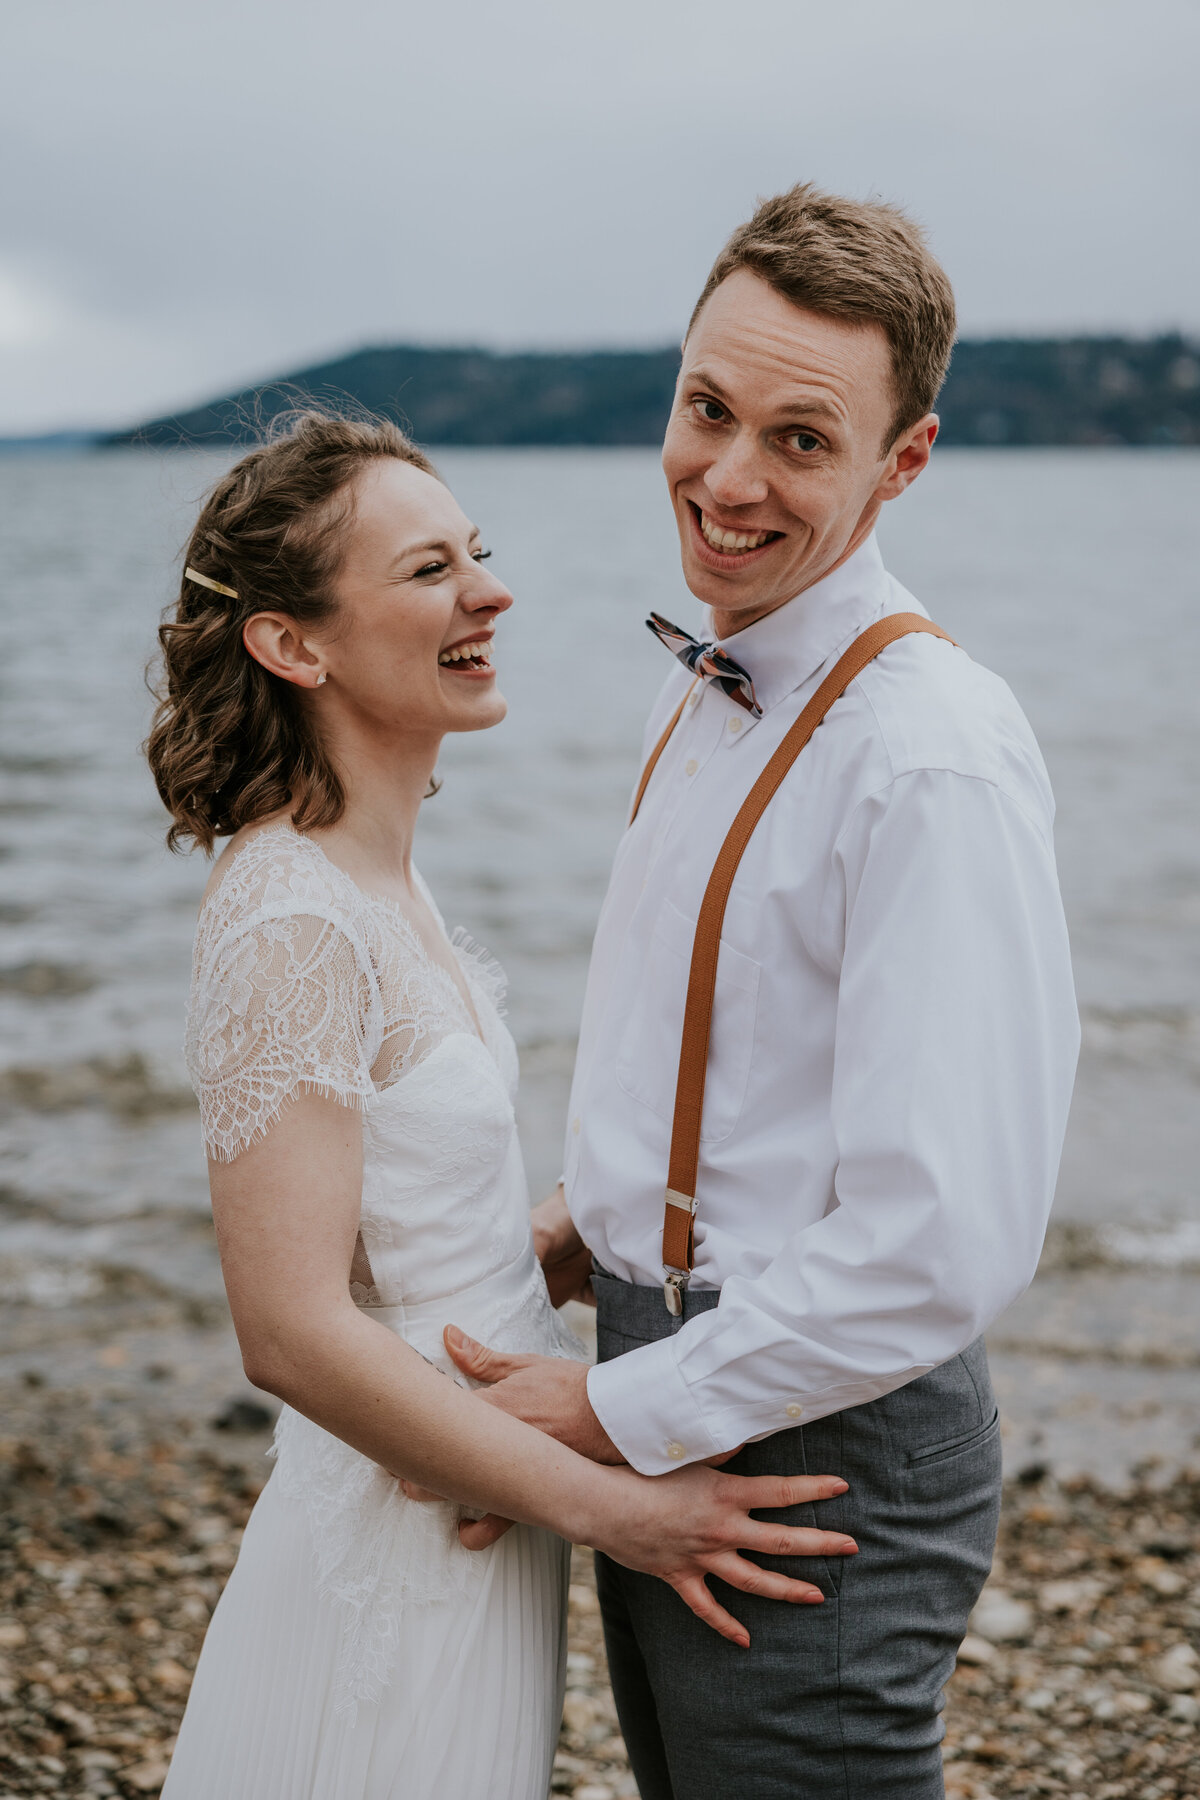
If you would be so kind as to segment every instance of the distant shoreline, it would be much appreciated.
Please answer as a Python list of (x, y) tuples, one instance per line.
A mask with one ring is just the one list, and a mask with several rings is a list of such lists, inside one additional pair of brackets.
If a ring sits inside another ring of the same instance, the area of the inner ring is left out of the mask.
[[(649, 447), (661, 442), (678, 367), (677, 349), (503, 353), (477, 349), (396, 345), (367, 348), (120, 431), (65, 431), (0, 438), (0, 453), (59, 452), (138, 446), (157, 448), (234, 446), (255, 441), (280, 415), (306, 403), (356, 407), (397, 419), (420, 443), (439, 448)], [(960, 341), (939, 404), (942, 445), (953, 448), (1171, 448), (1200, 446), (1200, 344), (1174, 333), (1155, 337), (997, 338)]]

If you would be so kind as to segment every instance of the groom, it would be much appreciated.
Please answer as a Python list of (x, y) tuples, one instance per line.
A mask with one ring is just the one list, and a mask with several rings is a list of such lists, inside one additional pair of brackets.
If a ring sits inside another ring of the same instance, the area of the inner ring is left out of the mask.
[[(540, 1251), (556, 1302), (583, 1288), (594, 1261), (600, 1362), (594, 1369), (459, 1345), (460, 1367), (492, 1384), (488, 1397), (600, 1460), (625, 1460), (650, 1476), (739, 1449), (734, 1470), (840, 1474), (850, 1491), (817, 1509), (817, 1523), (854, 1534), (858, 1557), (797, 1570), (822, 1585), (824, 1604), (798, 1607), (713, 1586), (714, 1621), (726, 1606), (750, 1630), (746, 1649), (709, 1630), (665, 1584), (599, 1559), (598, 1576), (617, 1709), (643, 1800), (932, 1800), (941, 1794), (940, 1695), (990, 1563), (999, 1506), (1000, 1434), (980, 1333), (1032, 1278), (1052, 1197), (1077, 1053), (1077, 1018), (1052, 845), (1052, 796), (1032, 732), (1004, 683), (923, 625), (919, 606), (884, 569), (873, 532), (880, 510), (924, 471), (939, 426), (933, 408), (955, 338), (953, 293), (915, 226), (895, 208), (838, 200), (804, 185), (764, 203), (719, 255), (691, 320), (663, 456), (689, 588), (710, 610), (709, 634), (733, 664), (663, 626), (676, 655), (645, 737), (651, 773), (619, 850), (596, 937), (570, 1111), (565, 1188), (534, 1215)], [(694, 1040), (704, 995), (685, 1006), (705, 892), (732, 823), (771, 758), (852, 644), (863, 652), (904, 629), (844, 687), (764, 808), (738, 862), (721, 922), (708, 1044)], [(701, 1115), (696, 1175), (681, 1187), (677, 1089)]]

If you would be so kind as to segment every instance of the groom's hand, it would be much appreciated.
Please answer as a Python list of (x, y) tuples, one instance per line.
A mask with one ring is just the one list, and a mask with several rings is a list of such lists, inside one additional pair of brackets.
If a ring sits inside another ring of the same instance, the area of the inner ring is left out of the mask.
[(532, 1210), (531, 1219), (535, 1252), (542, 1267), (552, 1303), (556, 1309), (572, 1299), (594, 1306), (595, 1298), (591, 1284), (592, 1262), (591, 1254), (575, 1227), (567, 1209), (561, 1182), (552, 1195)]
[(443, 1334), (446, 1347), (458, 1370), (487, 1389), (480, 1397), (539, 1429), (579, 1453), (598, 1463), (619, 1464), (625, 1461), (593, 1412), (587, 1392), (587, 1366), (564, 1358), (529, 1355), (509, 1355), (476, 1343), (454, 1326), (447, 1326)]

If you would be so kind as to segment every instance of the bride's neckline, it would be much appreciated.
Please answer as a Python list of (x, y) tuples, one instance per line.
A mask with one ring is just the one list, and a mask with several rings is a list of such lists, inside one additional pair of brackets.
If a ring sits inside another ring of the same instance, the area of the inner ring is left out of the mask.
[[(446, 980), (463, 1006), (476, 1035), (482, 1043), (486, 1041), (473, 996), (463, 970), (460, 978), (431, 952), (422, 934), (400, 901), (391, 896), (366, 889), (325, 851), (321, 845), (285, 820), (264, 827), (245, 840), (232, 855), (218, 883), (202, 899), (198, 913), (202, 916), (226, 886), (235, 865), (252, 846), (269, 837), (283, 835), (300, 843), (346, 883), (368, 904), (386, 908), (402, 926), (409, 939), (427, 965)], [(462, 963), (429, 895), (430, 905), (442, 939), (461, 972)], [(418, 881), (429, 892), (419, 871), (414, 870)]]

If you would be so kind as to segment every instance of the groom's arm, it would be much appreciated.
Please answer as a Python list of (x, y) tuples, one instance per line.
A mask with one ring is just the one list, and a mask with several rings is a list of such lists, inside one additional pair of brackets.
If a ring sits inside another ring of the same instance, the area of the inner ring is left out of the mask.
[(719, 1307), (690, 1321), (677, 1334), (593, 1368), (587, 1382), (590, 1406), (610, 1440), (643, 1473), (656, 1473), (877, 1398), (961, 1352), (1025, 1287), (1036, 1268), (1057, 1172), (1078, 1046), (1078, 1023), (1046, 801), (1041, 810), (991, 780), (919, 768), (861, 804), (840, 837), (835, 854), (845, 925), (840, 974), (831, 1122), (837, 1146), (834, 1208), (789, 1238), (758, 1277), (726, 1280)]

